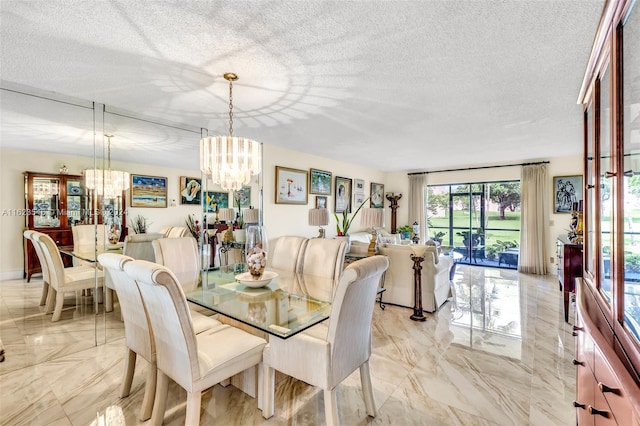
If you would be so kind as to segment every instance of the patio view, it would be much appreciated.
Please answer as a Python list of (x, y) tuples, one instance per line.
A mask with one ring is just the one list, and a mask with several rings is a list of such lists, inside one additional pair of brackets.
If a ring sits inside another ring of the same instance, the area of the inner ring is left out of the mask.
[(451, 255), (457, 263), (516, 269), (518, 264), (520, 235), (520, 181), (507, 181), (505, 182), (491, 182), (456, 185), (447, 185), (429, 186), (427, 192), (427, 220), (430, 238), (438, 242), (444, 247), (449, 247)]

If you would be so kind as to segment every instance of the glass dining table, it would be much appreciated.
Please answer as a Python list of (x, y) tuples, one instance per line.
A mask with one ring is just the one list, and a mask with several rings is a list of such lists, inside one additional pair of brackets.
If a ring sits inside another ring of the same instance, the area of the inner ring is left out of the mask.
[(235, 264), (202, 271), (202, 285), (196, 290), (185, 294), (188, 301), (247, 325), (253, 328), (284, 339), (291, 337), (329, 318), (333, 293), (337, 282), (331, 279), (294, 273), (272, 269), (267, 271), (277, 274), (265, 287), (253, 288), (239, 281), (236, 277), (246, 271), (246, 264)]

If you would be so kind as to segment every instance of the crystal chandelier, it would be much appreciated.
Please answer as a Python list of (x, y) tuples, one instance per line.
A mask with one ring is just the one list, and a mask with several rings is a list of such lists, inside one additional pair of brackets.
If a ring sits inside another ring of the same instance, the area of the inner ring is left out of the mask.
[(200, 140), (200, 167), (202, 172), (211, 177), (214, 183), (219, 184), (223, 190), (239, 190), (245, 185), (249, 184), (251, 177), (261, 172), (261, 144), (250, 139), (233, 136), (233, 115), (232, 92), (233, 82), (239, 78), (235, 73), (225, 73), (224, 78), (229, 81), (229, 136), (221, 136), (205, 137)]
[(90, 190), (95, 190), (98, 195), (104, 195), (104, 199), (113, 199), (122, 196), (122, 192), (129, 189), (129, 173), (123, 171), (111, 170), (111, 160), (110, 158), (111, 144), (110, 140), (113, 135), (105, 134), (108, 140), (107, 145), (108, 152), (107, 163), (107, 169), (88, 169), (84, 171), (86, 188)]

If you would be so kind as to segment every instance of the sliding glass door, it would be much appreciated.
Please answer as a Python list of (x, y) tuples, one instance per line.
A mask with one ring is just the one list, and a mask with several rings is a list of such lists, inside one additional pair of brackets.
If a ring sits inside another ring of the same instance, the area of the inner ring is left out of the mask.
[(517, 268), (520, 236), (520, 181), (515, 181), (430, 186), (428, 190), (427, 203), (427, 213), (430, 238), (439, 242), (444, 246), (449, 246), (454, 260), (461, 263), (512, 268)]

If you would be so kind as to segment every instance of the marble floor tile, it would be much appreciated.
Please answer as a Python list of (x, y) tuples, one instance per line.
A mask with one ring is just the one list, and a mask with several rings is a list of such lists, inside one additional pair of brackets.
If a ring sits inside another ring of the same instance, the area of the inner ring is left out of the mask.
[[(371, 370), (378, 415), (373, 419), (366, 415), (358, 370), (351, 375), (337, 388), (339, 413), (342, 425), (575, 425), (575, 414), (571, 403), (575, 397), (575, 368), (571, 363), (575, 347), (570, 325), (564, 322), (561, 293), (555, 276), (542, 277), (520, 274), (516, 271), (458, 265), (453, 282), (455, 296), (421, 323), (410, 321), (411, 309), (389, 306), (383, 310), (376, 304), (373, 317)], [(62, 319), (54, 324), (39, 303), (42, 281), (35, 276), (30, 283), (20, 280), (0, 281), (0, 336), (7, 351), (6, 361), (0, 364), (0, 425), (141, 425), (138, 415), (144, 392), (147, 362), (138, 358), (131, 394), (126, 398), (119, 398), (125, 355), (123, 325), (117, 303), (114, 312), (104, 314), (101, 303), (97, 311), (92, 299), (67, 297)], [(270, 420), (264, 420), (255, 400), (232, 386), (217, 385), (202, 394), (201, 424), (248, 425), (324, 425), (324, 400), (322, 391), (290, 377), (282, 376), (276, 383), (275, 414)], [(173, 382), (170, 387), (164, 425), (184, 425), (186, 392)]]

